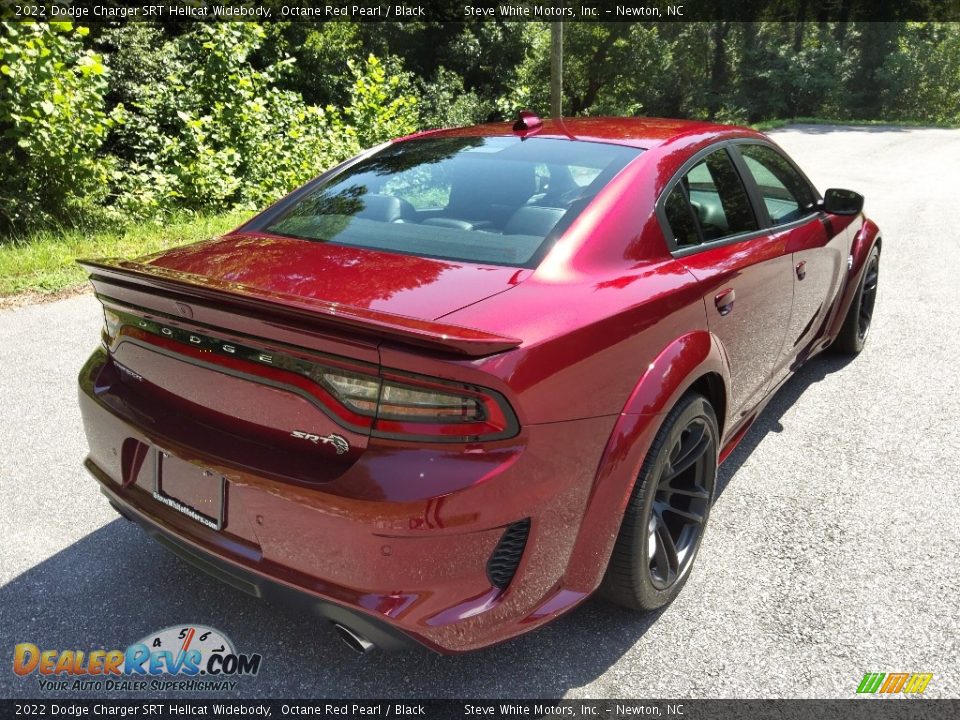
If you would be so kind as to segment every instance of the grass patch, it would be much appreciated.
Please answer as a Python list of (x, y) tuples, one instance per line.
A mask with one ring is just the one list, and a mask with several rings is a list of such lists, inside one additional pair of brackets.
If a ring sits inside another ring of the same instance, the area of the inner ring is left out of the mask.
[(777, 129), (790, 125), (797, 124), (831, 125), (844, 126), (876, 126), (909, 127), (943, 128), (952, 129), (960, 128), (960, 124), (953, 122), (942, 122), (927, 120), (841, 120), (827, 118), (813, 117), (798, 117), (789, 119), (775, 119), (762, 121), (748, 126), (759, 131), (765, 131)]
[(45, 294), (54, 293), (82, 284), (86, 281), (86, 274), (75, 262), (76, 258), (114, 257), (119, 256), (131, 258), (216, 236), (232, 229), (249, 217), (249, 211), (219, 215), (175, 218), (162, 223), (148, 222), (135, 224), (122, 228), (87, 231), (74, 229), (58, 231), (44, 230), (25, 237), (0, 242), (0, 298), (26, 292)]

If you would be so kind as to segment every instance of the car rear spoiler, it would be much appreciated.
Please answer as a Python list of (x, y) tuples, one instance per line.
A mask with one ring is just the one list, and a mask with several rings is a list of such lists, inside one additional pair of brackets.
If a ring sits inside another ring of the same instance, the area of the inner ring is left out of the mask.
[(111, 289), (149, 290), (153, 294), (169, 295), (186, 301), (211, 302), (220, 305), (226, 302), (239, 310), (283, 318), (301, 324), (348, 328), (365, 336), (409, 344), (471, 357), (481, 357), (511, 349), (521, 344), (521, 340), (467, 327), (421, 319), (261, 289), (218, 279), (122, 259), (81, 260), (77, 263), (90, 273), (90, 279), (98, 295), (115, 296)]

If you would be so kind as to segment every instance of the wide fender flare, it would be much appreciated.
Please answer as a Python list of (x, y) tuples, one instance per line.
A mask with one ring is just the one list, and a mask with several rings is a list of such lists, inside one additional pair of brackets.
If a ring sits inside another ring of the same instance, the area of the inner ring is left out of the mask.
[(880, 238), (880, 228), (871, 220), (867, 219), (855, 236), (851, 248), (851, 254), (853, 258), (851, 273), (859, 275), (862, 270), (871, 251)]
[[(638, 414), (660, 414), (668, 412), (682, 396), (697, 380), (711, 373), (718, 375), (723, 381), (725, 391), (730, 385), (730, 372), (726, 357), (717, 338), (706, 330), (697, 330), (678, 337), (665, 347), (648, 366), (640, 378), (625, 405), (621, 415)], [(722, 425), (725, 418), (717, 418)]]
[(697, 330), (675, 339), (660, 352), (644, 371), (624, 407), (613, 429), (601, 458), (579, 530), (574, 552), (564, 584), (566, 589), (591, 592), (600, 584), (621, 526), (623, 515), (644, 459), (667, 413), (697, 381), (711, 373), (722, 378), (725, 394), (729, 384), (729, 368), (717, 338), (705, 330)]
[(855, 297), (859, 287), (866, 262), (871, 252), (881, 239), (880, 228), (871, 220), (867, 219), (856, 234), (851, 245), (850, 254), (853, 260), (847, 275), (847, 281), (838, 299), (837, 308), (828, 335), (832, 340), (839, 333), (851, 305)]

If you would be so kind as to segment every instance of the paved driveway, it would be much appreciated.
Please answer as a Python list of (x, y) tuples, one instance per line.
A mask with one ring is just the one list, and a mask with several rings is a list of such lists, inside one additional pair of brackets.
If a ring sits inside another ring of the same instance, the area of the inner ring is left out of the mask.
[(824, 356), (811, 363), (780, 392), (720, 473), (723, 486), (698, 563), (681, 597), (656, 618), (639, 618), (595, 600), (538, 632), (489, 651), (450, 659), (423, 653), (352, 655), (325, 627), (213, 584), (113, 514), (81, 467), (85, 446), (75, 400), (75, 374), (96, 342), (101, 317), (90, 295), (0, 313), (2, 404), (0, 412), (0, 657), (0, 696), (37, 696), (36, 678), (18, 679), (8, 669), (14, 643), (29, 641), (46, 648), (121, 648), (156, 629), (180, 623), (205, 623), (225, 631), (242, 651), (264, 654), (262, 674), (240, 685), (241, 695), (256, 697), (548, 696), (593, 697), (849, 697), (866, 671), (924, 671), (934, 673), (927, 696), (960, 695), (960, 312), (960, 243), (956, 216), (960, 191), (960, 131), (800, 126), (774, 134), (821, 188), (836, 186), (861, 190), (885, 237), (876, 322), (866, 351), (852, 362)]

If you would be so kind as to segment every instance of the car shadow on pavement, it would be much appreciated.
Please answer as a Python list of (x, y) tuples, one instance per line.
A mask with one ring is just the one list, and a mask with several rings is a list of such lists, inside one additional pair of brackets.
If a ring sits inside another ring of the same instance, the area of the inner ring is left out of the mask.
[[(235, 693), (240, 698), (550, 698), (593, 682), (631, 650), (665, 610), (642, 617), (596, 599), (536, 631), (499, 646), (460, 656), (441, 657), (425, 650), (357, 656), (336, 638), (325, 621), (273, 606), (224, 586), (173, 556), (132, 524), (117, 518), (0, 587), (0, 630), (10, 645), (28, 641), (44, 649), (122, 649), (157, 630), (176, 625), (199, 624), (215, 627), (230, 637), (239, 652), (262, 654), (263, 662), (259, 676), (242, 679)], [(780, 418), (810, 385), (842, 367), (850, 360), (826, 354), (799, 371), (777, 394), (720, 471), (719, 486), (721, 493), (745, 459), (768, 433), (780, 431)], [(41, 697), (35, 676), (19, 677), (0, 672), (0, 697)], [(636, 662), (629, 672), (658, 674), (658, 667)]]
[(798, 370), (780, 389), (773, 397), (739, 444), (718, 470), (716, 498), (722, 494), (740, 467), (769, 433), (779, 433), (784, 429), (780, 421), (784, 415), (802, 395), (807, 388), (833, 373), (841, 370), (853, 360), (855, 356), (836, 354), (829, 351), (812, 359)]

